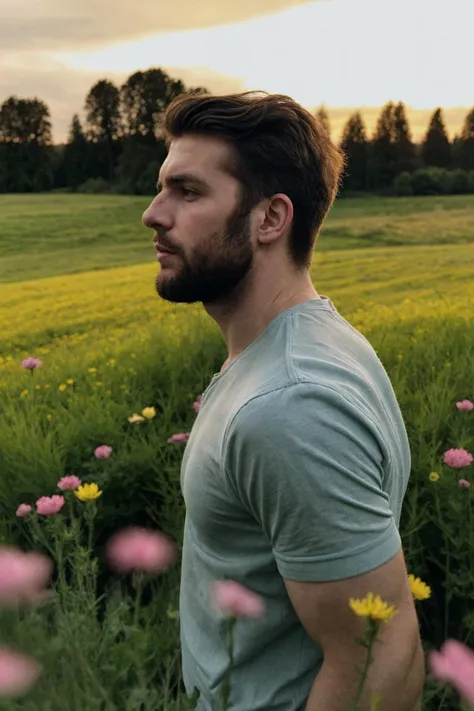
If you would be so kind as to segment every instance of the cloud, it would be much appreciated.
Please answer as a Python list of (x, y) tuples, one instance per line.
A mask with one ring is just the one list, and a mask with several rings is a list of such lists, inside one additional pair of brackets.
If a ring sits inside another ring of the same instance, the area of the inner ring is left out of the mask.
[(222, 0), (136, 0), (132, 2), (118, 2), (114, 0), (38, 0), (30, 4), (16, 0), (1, 0), (0, 15), (0, 46), (4, 50), (29, 50), (33, 45), (37, 51), (71, 51), (105, 45), (161, 33), (203, 28), (240, 22), (306, 4), (311, 0), (243, 0), (226, 2)]

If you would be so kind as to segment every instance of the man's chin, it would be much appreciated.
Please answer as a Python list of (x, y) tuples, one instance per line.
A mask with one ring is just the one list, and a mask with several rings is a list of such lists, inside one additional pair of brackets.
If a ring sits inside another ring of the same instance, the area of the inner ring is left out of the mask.
[(178, 285), (172, 284), (167, 280), (162, 280), (159, 275), (156, 281), (156, 290), (159, 297), (171, 303), (186, 303), (191, 304), (200, 301), (196, 296), (186, 292), (182, 289), (180, 289)]

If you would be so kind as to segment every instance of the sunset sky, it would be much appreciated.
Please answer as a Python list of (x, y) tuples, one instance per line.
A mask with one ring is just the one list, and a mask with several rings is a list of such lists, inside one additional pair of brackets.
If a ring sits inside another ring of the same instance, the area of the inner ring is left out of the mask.
[(257, 89), (288, 94), (311, 110), (324, 103), (330, 114), (334, 138), (339, 138), (343, 123), (356, 108), (361, 110), (371, 131), (382, 104), (389, 100), (406, 102), (415, 139), (420, 137), (426, 128), (431, 112), (442, 105), (451, 136), (458, 131), (468, 110), (474, 105), (472, 74), (472, 28), (474, 24), (474, 0), (239, 0), (136, 0), (119, 3), (107, 0), (0, 0), (0, 103), (10, 95), (41, 98), (50, 106), (55, 143), (64, 140), (74, 111), (82, 115), (85, 96), (95, 81), (107, 78), (119, 85), (135, 70), (160, 67), (189, 86), (206, 86), (212, 93)]

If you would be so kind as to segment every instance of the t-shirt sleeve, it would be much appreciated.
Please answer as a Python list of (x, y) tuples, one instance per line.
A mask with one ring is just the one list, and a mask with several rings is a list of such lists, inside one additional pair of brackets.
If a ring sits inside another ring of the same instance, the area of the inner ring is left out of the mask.
[(401, 539), (390, 507), (389, 496), (383, 488), (384, 471), (388, 464), (377, 426), (362, 408), (332, 387), (303, 383), (299, 383), (254, 398), (241, 408), (230, 422), (224, 438), (222, 454), (224, 475), (231, 490), (258, 523), (271, 544), (278, 569), (283, 578), (308, 582), (338, 580), (367, 572), (390, 560), (401, 547)]

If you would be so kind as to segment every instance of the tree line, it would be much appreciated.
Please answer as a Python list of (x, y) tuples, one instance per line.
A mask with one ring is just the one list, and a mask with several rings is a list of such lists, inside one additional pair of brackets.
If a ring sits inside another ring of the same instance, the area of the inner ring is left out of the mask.
[[(188, 87), (159, 68), (134, 72), (120, 87), (105, 79), (95, 83), (85, 98), (84, 109), (85, 120), (82, 125), (78, 114), (73, 115), (66, 145), (53, 145), (49, 107), (40, 99), (8, 97), (0, 107), (0, 192), (7, 193), (51, 191), (110, 192), (129, 194), (154, 194), (157, 174), (166, 154), (162, 133), (162, 121), (165, 110), (174, 97), (184, 93), (210, 93), (203, 87)], [(382, 107), (373, 136), (369, 137), (361, 112), (355, 112), (345, 124), (340, 145), (346, 156), (346, 168), (342, 188), (342, 192), (365, 191), (394, 191), (400, 194), (422, 194), (428, 192), (474, 192), (474, 107), (467, 115), (459, 133), (452, 141), (448, 137), (441, 107), (434, 111), (422, 142), (413, 141), (404, 103), (390, 101)], [(329, 134), (331, 129), (327, 112), (322, 106), (315, 114)]]

